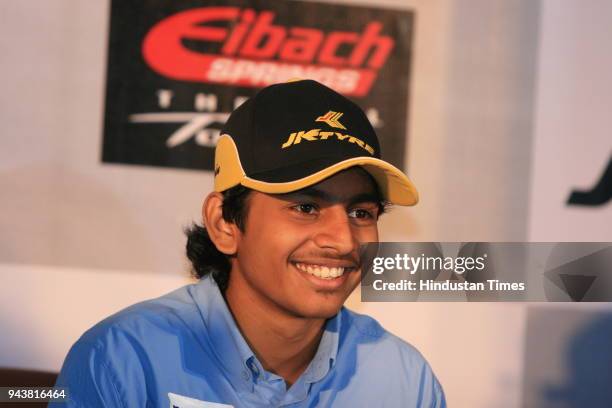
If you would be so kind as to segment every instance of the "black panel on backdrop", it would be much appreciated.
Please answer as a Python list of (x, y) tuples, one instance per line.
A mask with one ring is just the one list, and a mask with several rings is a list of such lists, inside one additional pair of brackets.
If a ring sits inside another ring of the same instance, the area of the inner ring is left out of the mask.
[(599, 206), (609, 203), (612, 198), (612, 158), (611, 156), (602, 175), (593, 187), (589, 191), (577, 190), (573, 190), (568, 199), (568, 205)]
[(231, 110), (263, 86), (296, 78), (312, 78), (324, 83), (351, 98), (364, 108), (380, 137), (383, 157), (399, 167), (403, 168), (407, 119), (413, 12), (405, 11), (294, 1), (232, 1), (112, 0), (102, 162), (212, 170), (214, 148), (221, 128)]

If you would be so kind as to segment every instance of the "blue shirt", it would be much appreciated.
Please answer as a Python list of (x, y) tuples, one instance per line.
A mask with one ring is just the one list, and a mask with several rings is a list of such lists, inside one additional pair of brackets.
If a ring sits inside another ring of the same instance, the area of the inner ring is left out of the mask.
[(326, 322), (323, 335), (314, 358), (296, 382), (288, 390), (282, 378), (265, 370), (242, 336), (213, 278), (204, 276), (198, 283), (186, 286), (162, 297), (134, 305), (104, 320), (85, 333), (71, 349), (63, 366), (56, 385), (69, 387), (71, 402), (49, 406), (64, 407), (175, 407), (179, 408), (214, 407), (446, 407), (443, 391), (427, 362), (415, 348), (385, 330), (373, 319), (342, 308), (338, 314)]

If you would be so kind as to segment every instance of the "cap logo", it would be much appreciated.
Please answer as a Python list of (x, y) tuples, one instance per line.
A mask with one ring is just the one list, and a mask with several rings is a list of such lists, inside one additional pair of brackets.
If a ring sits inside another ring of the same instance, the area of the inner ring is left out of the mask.
[(346, 127), (339, 122), (340, 117), (344, 114), (340, 112), (338, 112), (330, 111), (325, 114), (326, 115), (320, 116), (314, 121), (327, 123), (330, 126), (336, 128), (342, 129), (346, 129)]
[(295, 132), (290, 134), (288, 139), (280, 146), (283, 149), (299, 144), (303, 141), (313, 142), (316, 141), (324, 141), (334, 139), (358, 145), (372, 155), (374, 154), (374, 149), (362, 140), (356, 137), (338, 132), (326, 131), (321, 131), (321, 129), (310, 129), (312, 130)]

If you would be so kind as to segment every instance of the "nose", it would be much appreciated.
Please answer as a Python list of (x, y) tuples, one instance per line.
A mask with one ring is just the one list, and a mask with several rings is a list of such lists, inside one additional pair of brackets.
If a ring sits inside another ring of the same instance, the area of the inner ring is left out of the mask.
[(316, 233), (314, 237), (314, 242), (318, 247), (332, 251), (338, 255), (346, 255), (351, 253), (358, 245), (351, 223), (345, 208), (339, 205), (335, 205), (327, 208), (324, 214), (322, 215), (318, 224)]

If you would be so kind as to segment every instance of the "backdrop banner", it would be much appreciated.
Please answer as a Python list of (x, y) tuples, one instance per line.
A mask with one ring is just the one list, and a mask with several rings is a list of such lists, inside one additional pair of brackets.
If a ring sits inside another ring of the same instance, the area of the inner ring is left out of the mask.
[(315, 79), (352, 98), (363, 107), (380, 136), (383, 157), (398, 167), (403, 168), (406, 138), (411, 48), (414, 15), (409, 11), (294, 1), (225, 1), (119, 0), (112, 3), (107, 75), (103, 151), (102, 162), (212, 170), (214, 149), (223, 124), (232, 110), (262, 87), (296, 78)]

